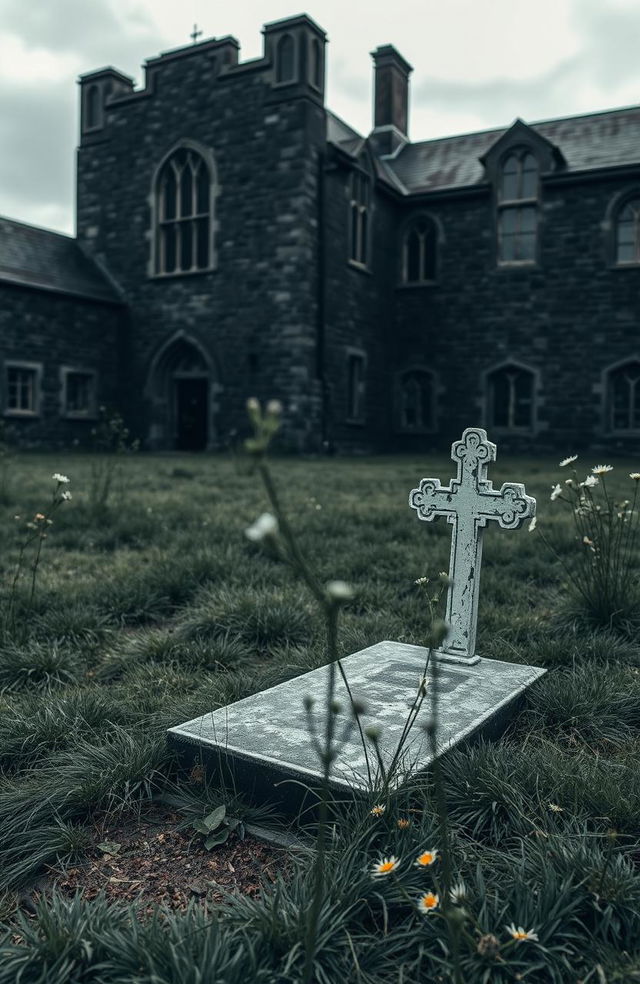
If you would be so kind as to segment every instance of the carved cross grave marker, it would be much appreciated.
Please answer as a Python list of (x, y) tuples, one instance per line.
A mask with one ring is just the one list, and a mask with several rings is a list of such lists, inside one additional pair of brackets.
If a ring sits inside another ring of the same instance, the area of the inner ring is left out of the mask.
[(496, 458), (496, 445), (487, 440), (486, 430), (479, 428), (466, 428), (460, 441), (452, 443), (451, 458), (457, 465), (457, 477), (444, 487), (438, 479), (424, 478), (410, 494), (409, 503), (417, 512), (420, 520), (431, 521), (443, 515), (452, 526), (449, 578), (453, 581), (448, 590), (445, 619), (452, 627), (440, 655), (447, 659), (470, 664), (478, 661), (475, 646), (483, 530), (488, 521), (496, 521), (502, 529), (516, 529), (535, 514), (536, 500), (525, 494), (524, 484), (504, 483), (498, 492), (487, 477), (487, 465)]

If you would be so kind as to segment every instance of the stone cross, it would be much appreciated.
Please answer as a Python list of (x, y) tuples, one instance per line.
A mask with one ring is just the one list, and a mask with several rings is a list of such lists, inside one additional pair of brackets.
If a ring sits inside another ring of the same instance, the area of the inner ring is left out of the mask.
[(197, 39), (203, 34), (202, 30), (198, 30), (197, 24), (194, 24), (192, 34), (191, 32), (190, 37), (194, 45), (197, 43)]
[(445, 620), (452, 626), (440, 655), (455, 662), (474, 663), (480, 658), (475, 654), (475, 644), (483, 530), (488, 521), (496, 521), (502, 529), (516, 529), (535, 514), (536, 500), (525, 493), (523, 484), (505, 483), (498, 492), (486, 475), (488, 464), (496, 459), (496, 445), (487, 440), (486, 430), (479, 428), (466, 428), (460, 441), (452, 443), (451, 458), (457, 465), (457, 477), (443, 487), (438, 479), (422, 479), (418, 488), (411, 491), (408, 504), (417, 511), (419, 519), (428, 521), (444, 515), (452, 526), (449, 576), (452, 582), (448, 589)]

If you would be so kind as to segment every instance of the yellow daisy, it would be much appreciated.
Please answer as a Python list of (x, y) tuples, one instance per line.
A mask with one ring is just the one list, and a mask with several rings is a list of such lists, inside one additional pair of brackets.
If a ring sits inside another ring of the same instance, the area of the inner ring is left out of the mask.
[(371, 876), (375, 878), (387, 876), (396, 870), (399, 865), (399, 859), (395, 856), (390, 856), (392, 857), (382, 859), (373, 865), (371, 871)]
[(415, 860), (414, 865), (420, 867), (429, 867), (435, 862), (438, 852), (435, 848), (431, 850), (422, 852)]
[(403, 818), (399, 818), (397, 821), (397, 825), (399, 829), (403, 830), (407, 829), (410, 825), (410, 820)]
[(386, 809), (385, 805), (377, 804), (371, 809), (370, 814), (377, 817), (383, 815)]
[(422, 913), (427, 915), (434, 911), (439, 906), (439, 898), (438, 894), (432, 892), (428, 892), (419, 897), (417, 904), (418, 910)]
[(597, 465), (592, 468), (592, 473), (595, 475), (603, 475), (613, 470), (613, 466), (607, 465)]

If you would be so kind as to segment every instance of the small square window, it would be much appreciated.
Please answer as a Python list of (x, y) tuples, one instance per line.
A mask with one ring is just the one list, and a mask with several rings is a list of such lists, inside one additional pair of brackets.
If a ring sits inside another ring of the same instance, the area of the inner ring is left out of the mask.
[(63, 369), (63, 413), (69, 417), (86, 418), (94, 416), (96, 411), (96, 377), (94, 372), (83, 370)]
[(40, 367), (33, 364), (16, 364), (6, 364), (6, 381), (5, 414), (10, 415), (36, 415), (39, 411)]

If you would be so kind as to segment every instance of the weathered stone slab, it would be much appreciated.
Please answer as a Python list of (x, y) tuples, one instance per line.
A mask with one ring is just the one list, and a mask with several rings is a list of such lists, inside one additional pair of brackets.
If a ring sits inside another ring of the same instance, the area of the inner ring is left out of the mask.
[[(323, 667), (169, 730), (170, 741), (184, 752), (199, 753), (212, 768), (231, 772), (239, 790), (259, 799), (286, 802), (289, 797), (276, 787), (284, 780), (297, 780), (314, 788), (320, 782), (320, 765), (311, 743), (303, 700), (308, 694), (316, 700), (316, 713), (323, 711), (326, 699), (328, 667)], [(500, 727), (525, 689), (546, 671), (542, 669), (482, 658), (471, 666), (438, 660), (439, 725), (437, 750), (440, 754), (489, 725)], [(424, 670), (428, 650), (404, 643), (384, 641), (344, 658), (342, 663), (354, 697), (363, 701), (367, 709), (361, 720), (365, 727), (375, 724), (381, 729), (380, 744), (384, 763), (390, 762)], [(338, 792), (365, 793), (369, 787), (366, 763), (358, 732), (355, 728), (333, 767), (332, 787)], [(426, 769), (432, 760), (428, 739), (421, 727), (430, 717), (430, 696), (426, 697), (408, 743), (404, 767), (414, 772)], [(347, 714), (349, 701), (341, 676), (336, 672), (336, 696)], [(375, 760), (370, 748), (371, 764)]]

